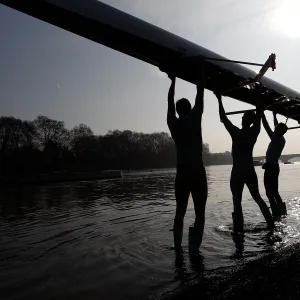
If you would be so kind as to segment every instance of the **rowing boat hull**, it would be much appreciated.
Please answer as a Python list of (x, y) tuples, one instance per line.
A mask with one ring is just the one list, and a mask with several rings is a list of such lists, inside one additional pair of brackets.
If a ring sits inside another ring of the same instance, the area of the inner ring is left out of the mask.
[[(28, 0), (24, 1), (14, 0), (0, 0), (1, 3), (86, 38), (126, 54), (158, 67), (172, 62), (172, 67), (177, 77), (192, 83), (196, 84), (199, 72), (200, 57), (207, 57), (217, 59), (226, 59), (226, 58), (187, 40), (107, 5), (95, 0)], [(270, 106), (270, 109), (300, 122), (300, 94), (285, 86), (264, 76), (261, 82), (264, 87), (260, 93), (265, 99), (265, 104)], [(225, 90), (236, 86), (242, 81), (249, 78), (254, 79), (257, 74), (253, 71), (239, 64), (216, 61), (206, 61), (206, 71), (208, 78), (206, 89), (213, 90), (220, 86)], [(247, 88), (240, 88), (228, 92), (228, 96), (247, 103), (255, 105), (257, 100), (253, 91)]]

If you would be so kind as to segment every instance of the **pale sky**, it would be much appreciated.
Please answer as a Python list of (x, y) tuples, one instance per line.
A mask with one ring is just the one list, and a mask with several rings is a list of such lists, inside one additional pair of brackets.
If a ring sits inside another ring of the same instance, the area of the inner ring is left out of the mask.
[[(156, 68), (147, 64), (73, 34), (0, 5), (0, 54), (0, 115), (9, 116), (30, 120), (41, 114), (56, 119), (65, 121), (68, 129), (81, 122), (90, 126), (96, 134), (105, 134), (108, 130), (127, 129), (142, 132), (169, 131), (166, 124), (167, 96), (170, 80)], [(277, 71), (268, 71), (267, 76), (300, 92), (300, 81), (297, 73), (300, 67), (300, 20), (299, 16), (300, 1), (296, 0), (144, 0), (104, 0), (103, 2), (151, 23), (198, 44), (230, 59), (264, 63), (271, 53), (277, 53)], [(203, 119), (203, 137), (205, 142), (209, 143), (211, 151), (220, 153), (231, 149), (231, 138), (219, 121), (217, 102), (212, 93), (207, 91), (205, 95), (205, 109)], [(299, 137), (300, 130), (292, 130), (286, 134), (287, 141), (284, 153), (300, 153)], [(195, 86), (182, 81), (178, 81), (175, 98), (186, 97), (193, 103), (196, 92)], [(264, 155), (269, 141), (263, 127), (254, 151), (254, 155)], [(224, 107), (228, 111), (252, 107), (235, 100), (224, 97)], [(241, 122), (241, 115), (229, 118), (238, 126)], [(288, 126), (297, 126), (297, 122), (289, 121)]]

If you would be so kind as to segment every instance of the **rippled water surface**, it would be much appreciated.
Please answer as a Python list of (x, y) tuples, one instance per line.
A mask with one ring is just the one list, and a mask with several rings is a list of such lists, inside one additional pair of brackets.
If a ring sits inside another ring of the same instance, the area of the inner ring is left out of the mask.
[[(243, 205), (247, 233), (244, 242), (233, 240), (230, 232), (232, 204), (229, 186), (230, 166), (215, 166), (207, 168), (209, 187), (209, 196), (207, 204), (205, 232), (201, 249), (202, 261), (191, 262), (187, 254), (187, 227), (193, 223), (194, 214), (192, 201), (190, 201), (185, 221), (184, 242), (184, 261), (178, 261), (170, 247), (172, 243), (172, 224), (175, 207), (173, 184), (176, 170), (138, 172), (125, 175), (123, 179), (32, 187), (19, 190), (0, 191), (0, 299), (139, 299), (157, 295), (167, 289), (177, 287), (198, 274), (220, 267), (239, 263), (256, 257), (260, 254), (271, 252), (299, 240), (300, 187), (299, 183), (300, 165), (281, 165), (280, 191), (287, 204), (289, 215), (278, 223), (275, 234), (269, 235), (257, 206), (245, 187)], [(257, 167), (262, 196), (266, 199), (262, 182), (263, 170)]]

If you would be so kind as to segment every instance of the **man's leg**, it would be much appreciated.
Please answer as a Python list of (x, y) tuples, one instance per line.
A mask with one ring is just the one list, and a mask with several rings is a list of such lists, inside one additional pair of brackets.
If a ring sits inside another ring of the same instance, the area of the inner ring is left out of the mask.
[(190, 184), (189, 186), (187, 175), (180, 171), (176, 174), (175, 184), (175, 188), (176, 208), (176, 213), (174, 221), (174, 227), (182, 227), (184, 222), (184, 218), (186, 213), (190, 191)]
[(244, 182), (242, 174), (237, 170), (233, 168), (231, 174), (230, 183), (231, 193), (232, 191), (233, 202), (234, 212), (232, 213), (233, 223), (233, 231), (236, 232), (243, 232), (244, 222), (242, 207), (241, 203), (242, 201), (242, 195), (244, 186)]
[(275, 181), (273, 180), (277, 178), (275, 177), (272, 169), (270, 166), (266, 165), (265, 169), (264, 178), (264, 184), (266, 192), (271, 208), (273, 216), (276, 217), (277, 215), (277, 205), (275, 197), (276, 193)]
[(283, 201), (280, 195), (278, 189), (275, 193), (275, 198), (277, 203), (279, 204), (283, 203)]
[(280, 169), (279, 165), (277, 166), (276, 167), (276, 172), (274, 174), (275, 178), (274, 180), (274, 184), (276, 192), (275, 193), (275, 197), (279, 210), (280, 215), (285, 215), (287, 214), (286, 205), (282, 200), (282, 199), (279, 193), (279, 179)]
[(249, 174), (246, 179), (246, 184), (249, 190), (252, 197), (259, 206), (260, 209), (270, 229), (273, 229), (274, 225), (274, 222), (271, 214), (266, 203), (265, 202), (262, 198), (259, 192), (257, 175), (254, 169), (253, 167), (253, 169)]
[(208, 191), (207, 186), (207, 179), (205, 169), (203, 165), (198, 171), (194, 173), (191, 189), (192, 196), (194, 205), (195, 213), (196, 216), (192, 235), (196, 236), (195, 245), (195, 251), (199, 251), (198, 250), (202, 242), (203, 235), (205, 222), (205, 210), (207, 198)]
[(175, 213), (173, 232), (175, 250), (180, 250), (182, 241), (183, 229), (184, 218), (186, 213), (187, 206), (190, 193), (190, 187), (188, 181), (188, 177), (186, 173), (181, 171), (177, 171), (175, 182), (175, 187), (176, 209), (176, 215)]
[(280, 169), (279, 165), (276, 165), (274, 172), (274, 182), (273, 182), (275, 193), (275, 198), (278, 204), (279, 203), (283, 203), (283, 202), (280, 196), (279, 191), (279, 179)]

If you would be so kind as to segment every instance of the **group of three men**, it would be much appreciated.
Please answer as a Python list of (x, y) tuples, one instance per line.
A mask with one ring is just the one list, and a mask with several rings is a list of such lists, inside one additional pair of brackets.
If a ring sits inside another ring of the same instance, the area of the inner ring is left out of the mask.
[[(274, 229), (274, 219), (286, 214), (285, 206), (278, 192), (279, 159), (285, 144), (284, 134), (288, 131), (286, 124), (278, 123), (275, 113), (274, 118), (275, 131), (272, 131), (266, 119), (261, 106), (261, 101), (257, 101), (256, 111), (246, 111), (243, 116), (241, 129), (233, 125), (227, 117), (223, 106), (221, 93), (216, 90), (215, 94), (218, 100), (220, 119), (231, 136), (232, 140), (232, 152), (233, 164), (230, 181), (230, 186), (233, 199), (233, 232), (242, 234), (244, 221), (241, 202), (244, 185), (246, 184), (253, 198), (258, 205), (267, 223), (269, 229)], [(193, 226), (189, 228), (189, 251), (193, 253), (198, 252), (202, 241), (205, 219), (205, 210), (208, 192), (206, 174), (202, 158), (202, 130), (201, 125), (202, 121), (205, 78), (204, 70), (202, 66), (202, 75), (197, 86), (197, 94), (194, 107), (192, 108), (190, 102), (184, 98), (178, 100), (175, 107), (174, 99), (176, 78), (172, 74), (168, 75), (171, 80), (171, 84), (168, 95), (168, 106), (167, 123), (176, 146), (177, 156), (177, 170), (175, 182), (176, 213), (174, 221), (173, 232), (175, 250), (180, 250), (182, 241), (184, 217), (186, 212), (190, 192), (193, 199), (196, 218)], [(261, 129), (261, 120), (271, 140), (266, 155), (264, 182), (267, 196), (271, 206), (272, 216), (267, 205), (259, 193), (258, 181), (253, 162), (253, 149)]]

